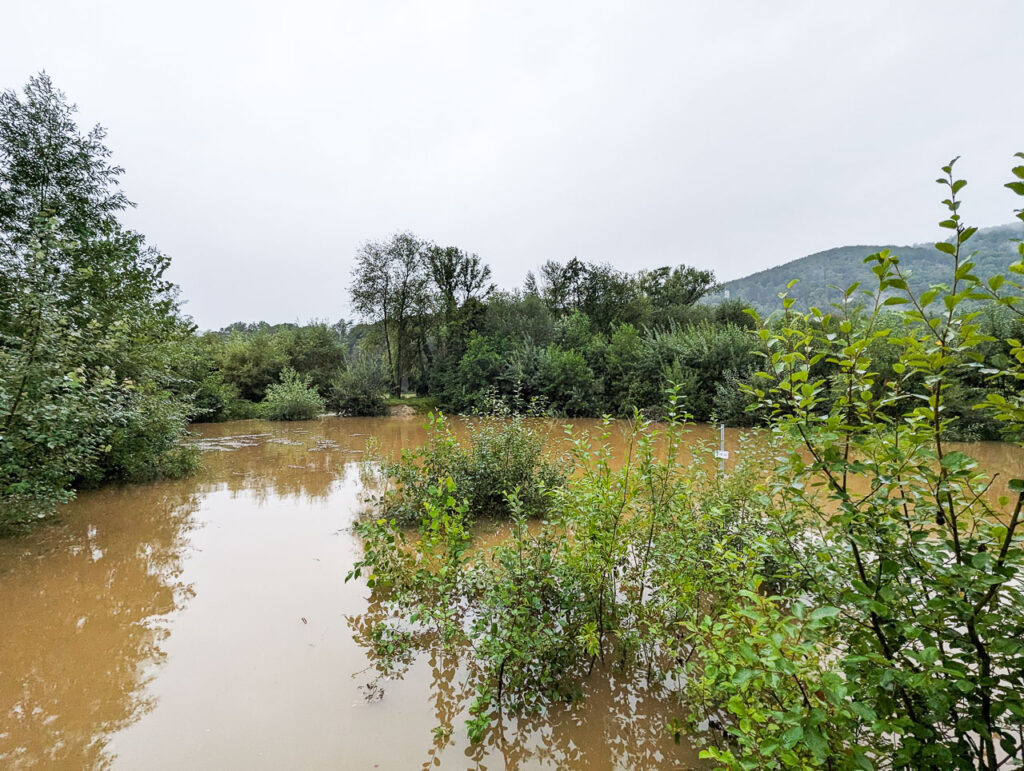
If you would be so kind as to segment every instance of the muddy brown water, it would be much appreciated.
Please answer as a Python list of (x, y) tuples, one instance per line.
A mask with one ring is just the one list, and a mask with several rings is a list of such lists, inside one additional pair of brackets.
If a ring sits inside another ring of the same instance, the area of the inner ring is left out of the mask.
[[(204, 447), (204, 470), (187, 480), (112, 488), (84, 493), (62, 511), (61, 521), (22, 538), (0, 541), (0, 768), (227, 769), (429, 769), (671, 769), (697, 767), (696, 751), (664, 733), (664, 720), (680, 711), (671, 698), (609, 673), (597, 673), (584, 684), (585, 701), (530, 720), (506, 722), (480, 746), (472, 746), (453, 707), (461, 686), (459, 663), (439, 654), (420, 657), (400, 679), (384, 682), (382, 692), (367, 688), (374, 675), (364, 649), (353, 640), (353, 625), (369, 608), (365, 583), (343, 581), (361, 546), (348, 529), (361, 506), (361, 460), (369, 436), (386, 452), (422, 444), (425, 434), (421, 418), (330, 419), (282, 425), (255, 421), (195, 426)], [(1016, 447), (980, 442), (969, 451), (1005, 477), (1024, 476), (1024, 458)], [(447, 741), (433, 736), (441, 714), (456, 728)], [(691, 440), (718, 441), (712, 427), (697, 427)], [(596, 429), (596, 421), (575, 421), (573, 430)], [(726, 445), (735, 451), (738, 435), (730, 430)]]

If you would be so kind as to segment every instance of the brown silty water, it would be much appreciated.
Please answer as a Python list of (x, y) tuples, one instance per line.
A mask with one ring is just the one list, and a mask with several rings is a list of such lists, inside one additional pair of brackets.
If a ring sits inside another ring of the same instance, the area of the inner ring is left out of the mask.
[[(457, 706), (462, 685), (459, 662), (438, 652), (420, 657), (400, 678), (373, 689), (373, 665), (352, 630), (371, 609), (365, 583), (343, 580), (362, 547), (349, 528), (361, 509), (364, 480), (360, 462), (370, 436), (385, 454), (421, 444), (426, 437), (422, 417), (370, 419), (332, 418), (292, 425), (252, 421), (194, 426), (204, 449), (204, 470), (189, 479), (90, 491), (63, 509), (60, 521), (23, 538), (0, 541), (0, 768), (249, 769), (412, 769), (416, 768), (543, 769), (678, 769), (698, 766), (696, 750), (674, 742), (663, 726), (681, 707), (669, 696), (610, 672), (596, 672), (584, 685), (585, 700), (528, 720), (507, 720), (478, 747), (469, 743)], [(1023, 476), (1024, 461), (1018, 447), (980, 442), (968, 450), (1004, 477)], [(717, 430), (698, 425), (689, 441), (718, 442)], [(437, 739), (431, 731), (443, 718), (455, 728), (450, 737)], [(574, 421), (573, 431), (598, 429), (597, 421)], [(736, 453), (738, 433), (728, 430), (725, 444)], [(620, 434), (614, 429), (607, 441), (619, 448)]]

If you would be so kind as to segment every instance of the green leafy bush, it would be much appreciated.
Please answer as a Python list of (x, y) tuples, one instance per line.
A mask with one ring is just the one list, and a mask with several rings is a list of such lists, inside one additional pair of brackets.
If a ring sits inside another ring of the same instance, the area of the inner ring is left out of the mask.
[(430, 414), (427, 441), (421, 448), (403, 450), (399, 459), (382, 463), (382, 472), (390, 487), (381, 500), (382, 511), (388, 516), (405, 525), (419, 523), (430, 489), (446, 479), (452, 479), (460, 497), (466, 501), (468, 514), (472, 517), (507, 518), (512, 512), (506, 496), (515, 491), (525, 516), (540, 517), (550, 508), (548, 492), (563, 484), (567, 472), (545, 456), (542, 436), (521, 416), (502, 418), (483, 418), (471, 425), (471, 441), (465, 444), (456, 437), (444, 416)]
[(379, 359), (363, 355), (351, 362), (347, 369), (337, 373), (332, 382), (328, 403), (331, 408), (344, 415), (357, 416), (376, 416), (385, 414), (387, 410), (386, 404), (389, 388), (388, 377)]
[(267, 388), (266, 396), (261, 405), (263, 417), (272, 420), (310, 420), (321, 416), (325, 410), (325, 403), (312, 385), (310, 376), (301, 376), (289, 367), (282, 370), (280, 382), (272, 384)]
[(600, 411), (601, 384), (581, 352), (574, 350), (566, 350), (556, 345), (550, 345), (541, 353), (537, 375), (540, 386), (540, 392), (554, 414), (570, 416), (592, 416)]

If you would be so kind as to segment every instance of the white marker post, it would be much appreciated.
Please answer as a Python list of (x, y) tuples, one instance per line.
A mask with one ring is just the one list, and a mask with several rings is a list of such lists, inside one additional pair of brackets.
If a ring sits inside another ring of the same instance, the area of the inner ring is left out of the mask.
[(724, 474), (725, 468), (725, 462), (729, 457), (729, 453), (725, 448), (725, 423), (720, 423), (720, 449), (714, 452), (714, 456), (720, 461), (719, 466), (719, 470), (721, 474)]

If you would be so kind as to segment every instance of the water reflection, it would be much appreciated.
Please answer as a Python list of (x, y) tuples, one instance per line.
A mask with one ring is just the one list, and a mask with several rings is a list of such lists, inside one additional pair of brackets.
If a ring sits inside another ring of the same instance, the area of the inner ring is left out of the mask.
[[(409, 651), (424, 651), (418, 655), (410, 654), (396, 661), (393, 656), (378, 656), (373, 630), (389, 618), (389, 610), (371, 593), (365, 612), (350, 616), (349, 623), (370, 664), (364, 674), (363, 693), (368, 702), (399, 699), (407, 681), (420, 682), (429, 678), (428, 697), (434, 720), (421, 768), (425, 771), (436, 767), (502, 768), (508, 771), (524, 771), (528, 769), (682, 769), (703, 767), (694, 748), (684, 741), (677, 745), (664, 728), (669, 717), (681, 715), (681, 706), (672, 692), (656, 684), (648, 684), (641, 672), (622, 672), (611, 661), (605, 669), (599, 666), (581, 682), (581, 698), (572, 704), (554, 704), (544, 713), (525, 715), (502, 714), (480, 744), (469, 744), (464, 727), (475, 692), (466, 666), (469, 650), (454, 650), (436, 643), (431, 632), (411, 632)], [(404, 740), (427, 742), (428, 734), (418, 737), (406, 730)]]
[[(63, 525), (19, 540), (0, 542), (0, 604), (5, 625), (0, 641), (0, 765), (7, 767), (105, 767), (111, 762), (106, 750), (106, 736), (150, 710), (154, 704), (143, 688), (161, 659), (161, 646), (168, 633), (164, 619), (188, 601), (192, 590), (181, 578), (182, 556), (197, 496), (158, 485), (82, 496)], [(144, 538), (123, 540), (121, 533), (144, 519)]]
[[(479, 745), (470, 745), (464, 729), (467, 673), (458, 655), (433, 647), (399, 673), (378, 671), (367, 629), (380, 610), (361, 581), (343, 582), (361, 547), (349, 529), (368, 480), (359, 470), (370, 436), (385, 455), (422, 444), (426, 436), (421, 417), (368, 419), (330, 419), (293, 425), (251, 421), (194, 427), (204, 452), (204, 470), (188, 480), (91, 492), (65, 509), (63, 522), (21, 539), (0, 541), (0, 767), (137, 768), (436, 768), (539, 769), (685, 768), (693, 763), (693, 752), (663, 732), (664, 720), (680, 710), (670, 694), (653, 691), (613, 670), (595, 673), (582, 684), (585, 700), (530, 718), (508, 718)], [(961, 447), (1006, 478), (1024, 476), (1020, 448), (988, 442)], [(698, 426), (690, 440), (717, 443), (717, 430)], [(543, 423), (555, 446), (562, 441), (560, 423)], [(597, 421), (575, 421), (575, 431), (597, 429)], [(727, 431), (727, 448), (736, 452), (738, 435)], [(452, 421), (457, 434), (471, 430), (465, 421)], [(432, 730), (440, 724), (452, 730), (436, 739)], [(493, 527), (484, 540), (499, 538), (505, 530)], [(618, 447), (621, 423), (607, 441)]]

